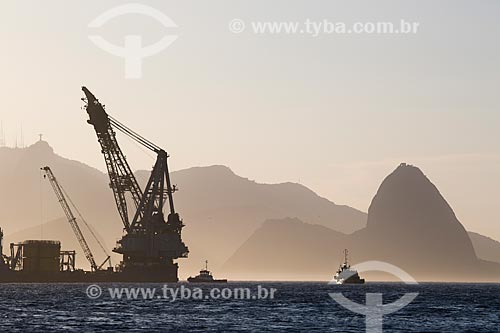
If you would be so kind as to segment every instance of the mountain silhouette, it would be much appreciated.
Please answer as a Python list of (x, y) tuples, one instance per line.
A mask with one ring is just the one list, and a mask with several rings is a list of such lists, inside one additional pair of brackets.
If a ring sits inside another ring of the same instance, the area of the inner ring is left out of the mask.
[[(223, 267), (225, 273), (237, 276), (251, 275), (257, 273), (265, 279), (274, 279), (281, 271), (283, 279), (292, 279), (306, 275), (316, 280), (327, 280), (332, 278), (336, 267), (340, 263), (339, 256), (345, 247), (351, 249), (353, 264), (370, 260), (386, 261), (403, 269), (421, 281), (500, 281), (500, 265), (477, 259), (471, 240), (449, 205), (429, 179), (417, 167), (402, 164), (383, 181), (369, 208), (367, 227), (350, 235), (344, 235), (319, 229), (317, 225), (307, 224), (296, 220), (268, 221), (241, 246)], [(484, 249), (484, 239), (476, 239), (476, 244), (482, 249), (481, 255), (492, 254), (494, 245)], [(366, 274), (370, 277), (379, 278), (388, 276), (381, 274)]]
[(229, 276), (233, 279), (242, 280), (248, 279), (253, 280), (295, 280), (299, 281), (322, 280), (327, 280), (332, 278), (341, 257), (342, 250), (350, 244), (348, 235), (333, 230), (324, 226), (305, 223), (296, 218), (286, 218), (278, 220), (267, 220), (260, 227), (234, 254), (221, 268), (221, 273), (225, 276)]
[[(190, 249), (190, 258), (180, 260), (181, 278), (197, 273), (201, 264), (207, 259), (211, 261), (211, 267), (215, 270), (233, 254), (236, 250), (266, 219), (293, 216), (348, 233), (361, 229), (366, 223), (366, 214), (350, 207), (337, 205), (319, 196), (304, 186), (292, 183), (276, 184), (260, 184), (238, 176), (225, 166), (193, 167), (171, 173), (172, 182), (181, 190), (174, 195), (175, 205), (186, 225), (183, 231), (183, 238)], [(27, 148), (0, 148), (0, 162), (4, 166), (0, 175), (1, 196), (0, 225), (6, 233), (6, 243), (22, 241), (29, 238), (64, 239), (63, 248), (74, 249), (81, 253), (77, 256), (78, 264), (86, 267), (83, 256), (61, 209), (47, 180), (42, 179), (39, 168), (48, 164), (82, 214), (111, 249), (122, 234), (123, 228), (114, 202), (107, 174), (82, 163), (66, 159), (56, 154), (47, 142), (41, 141)], [(139, 182), (144, 183), (149, 176), (149, 171), (136, 171)], [(41, 221), (50, 223), (41, 227)], [(121, 258), (113, 256), (115, 263)]]
[(4, 147), (0, 148), (0, 161), (2, 168), (0, 175), (0, 200), (2, 207), (0, 211), (0, 222), (6, 234), (12, 233), (27, 228), (38, 226), (43, 223), (57, 219), (64, 215), (48, 181), (42, 177), (43, 173), (39, 168), (47, 165), (51, 166), (57, 178), (85, 217), (103, 234), (118, 230), (117, 235), (121, 234), (119, 219), (116, 218), (116, 213), (109, 209), (114, 203), (113, 196), (109, 197), (108, 177), (98, 170), (80, 162), (63, 158), (56, 154), (46, 141), (40, 141), (26, 148), (12, 148)]
[[(371, 205), (367, 222), (367, 215), (350, 207), (337, 205), (319, 196), (304, 186), (292, 183), (276, 184), (260, 184), (234, 174), (228, 167), (217, 165), (206, 167), (198, 167), (172, 172), (172, 180), (180, 189), (175, 198), (176, 207), (187, 224), (182, 236), (191, 249), (190, 259), (180, 260), (181, 277), (195, 274), (204, 260), (208, 259), (216, 272), (225, 263), (223, 272), (231, 278), (250, 279), (329, 279), (340, 260), (340, 255), (344, 247), (351, 248), (352, 260), (359, 261), (378, 258), (394, 263), (423, 279), (466, 278), (472, 276), (471, 272), (495, 271), (496, 267), (475, 258), (498, 261), (498, 243), (478, 234), (470, 233), (471, 240), (449, 206), (436, 188), (418, 168), (403, 164), (384, 180)], [(4, 253), (8, 243), (41, 238), (62, 240), (64, 249), (74, 249), (78, 251), (77, 265), (88, 268), (80, 248), (47, 180), (43, 179), (39, 167), (50, 165), (56, 176), (98, 236), (110, 250), (122, 234), (122, 225), (117, 212), (106, 174), (81, 162), (66, 159), (56, 154), (46, 141), (41, 141), (26, 148), (0, 148), (0, 162), (2, 166), (0, 177), (0, 225), (6, 233)], [(136, 171), (137, 179), (143, 183), (149, 175), (149, 171)], [(103, 257), (93, 241), (88, 237), (97, 259)], [(119, 255), (113, 255), (114, 264), (120, 260)]]
[(469, 267), (477, 261), (472, 243), (466, 231), (455, 215), (452, 209), (436, 188), (419, 168), (403, 163), (383, 181), (371, 203), (368, 213), (367, 228), (353, 235), (358, 243), (368, 246), (370, 255), (365, 258), (391, 259), (391, 263), (421, 272), (424, 266), (431, 274), (441, 271), (451, 272), (455, 269)]
[(500, 242), (488, 237), (479, 234), (474, 232), (468, 232), (470, 238), (473, 244), (476, 254), (480, 259), (492, 262), (500, 263)]

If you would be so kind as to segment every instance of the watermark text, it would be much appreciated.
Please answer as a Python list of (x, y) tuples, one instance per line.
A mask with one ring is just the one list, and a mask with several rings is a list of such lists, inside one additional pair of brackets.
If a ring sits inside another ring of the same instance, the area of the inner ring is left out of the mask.
[(117, 287), (101, 288), (101, 286), (93, 284), (87, 287), (86, 292), (87, 297), (91, 299), (108, 298), (116, 300), (146, 300), (159, 299), (171, 302), (186, 300), (271, 300), (276, 297), (277, 289), (273, 288), (267, 288), (259, 285), (254, 288), (242, 287), (226, 287), (222, 288), (214, 287), (206, 289), (198, 287), (192, 287), (184, 285), (177, 285), (173, 287), (164, 284), (161, 288), (129, 287)]

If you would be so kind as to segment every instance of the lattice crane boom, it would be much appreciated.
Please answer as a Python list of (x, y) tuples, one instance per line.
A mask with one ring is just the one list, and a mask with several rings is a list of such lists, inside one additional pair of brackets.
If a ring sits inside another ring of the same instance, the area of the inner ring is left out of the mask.
[(98, 267), (96, 263), (93, 255), (86, 241), (74, 215), (70, 207), (66, 198), (65, 193), (62, 187), (57, 180), (49, 166), (41, 168), (45, 172), (45, 176), (49, 181), (64, 212), (83, 251), (85, 256), (89, 262), (93, 271), (99, 270), (102, 265)]
[[(94, 127), (107, 166), (110, 183), (120, 215), (127, 233), (118, 241), (117, 246), (113, 251), (123, 255), (124, 268), (140, 271), (145, 267), (158, 271), (164, 270), (177, 278), (177, 264), (172, 263), (174, 259), (187, 257), (189, 251), (181, 238), (181, 231), (184, 225), (174, 207), (173, 194), (177, 189), (171, 182), (167, 160), (169, 156), (166, 151), (129, 128), (108, 114), (103, 106), (87, 88), (83, 87), (85, 108), (89, 116), (88, 123)], [(119, 131), (157, 155), (156, 161), (144, 191), (139, 188), (137, 181), (118, 144), (116, 137), (115, 130)], [(132, 194), (135, 210), (133, 217), (129, 218), (127, 207), (126, 192)], [(164, 204), (168, 201), (169, 210), (167, 217), (164, 213)]]
[(102, 106), (92, 93), (87, 88), (82, 87), (86, 97), (82, 100), (86, 103), (85, 108), (89, 116), (88, 123), (94, 126), (104, 157), (110, 181), (110, 186), (114, 194), (115, 201), (125, 229), (128, 233), (130, 226), (129, 216), (127, 204), (126, 193), (130, 193), (136, 208), (139, 206), (143, 193), (117, 141), (115, 132), (112, 125), (112, 121)]

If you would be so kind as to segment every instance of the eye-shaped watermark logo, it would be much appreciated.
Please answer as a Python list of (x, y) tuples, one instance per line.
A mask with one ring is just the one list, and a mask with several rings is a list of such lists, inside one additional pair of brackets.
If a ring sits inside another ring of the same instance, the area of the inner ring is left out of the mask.
[[(113, 45), (102, 37), (97, 35), (88, 35), (89, 39), (97, 46), (103, 50), (111, 54), (125, 59), (125, 79), (136, 79), (142, 77), (142, 60), (147, 57), (157, 54), (165, 49), (177, 39), (178, 35), (166, 35), (160, 41), (145, 47), (142, 46), (142, 36), (136, 35), (126, 35), (124, 38), (124, 46)], [(174, 21), (165, 14), (154, 8), (142, 4), (132, 3), (118, 6), (110, 9), (100, 15), (88, 24), (89, 28), (95, 28), (100, 27), (113, 18), (129, 14), (139, 14), (151, 17), (157, 20), (166, 28), (177, 27)]]
[[(348, 299), (341, 293), (329, 293), (330, 297), (345, 308), (353, 312), (366, 316), (366, 332), (371, 333), (377, 333), (382, 332), (383, 324), (383, 316), (389, 314), (396, 312), (410, 304), (418, 295), (418, 293), (406, 293), (403, 297), (392, 303), (387, 304), (383, 304), (383, 293), (366, 293), (366, 305), (359, 304)], [(358, 271), (358, 273), (370, 271), (376, 271), (389, 273), (398, 278), (406, 284), (413, 285), (418, 284), (416, 280), (403, 270), (391, 264), (378, 261), (370, 261), (351, 266), (352, 271)], [(332, 280), (329, 284), (336, 284), (336, 280)]]

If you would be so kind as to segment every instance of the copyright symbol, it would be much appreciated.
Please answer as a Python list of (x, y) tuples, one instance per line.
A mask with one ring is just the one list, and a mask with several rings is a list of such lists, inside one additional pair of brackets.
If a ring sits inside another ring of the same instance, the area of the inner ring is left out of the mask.
[(239, 19), (234, 19), (229, 22), (229, 30), (233, 33), (239, 33), (243, 32), (245, 28), (245, 24), (243, 20)]
[(101, 297), (102, 293), (102, 289), (97, 285), (91, 285), (87, 287), (86, 292), (87, 297), (91, 299), (97, 299)]

